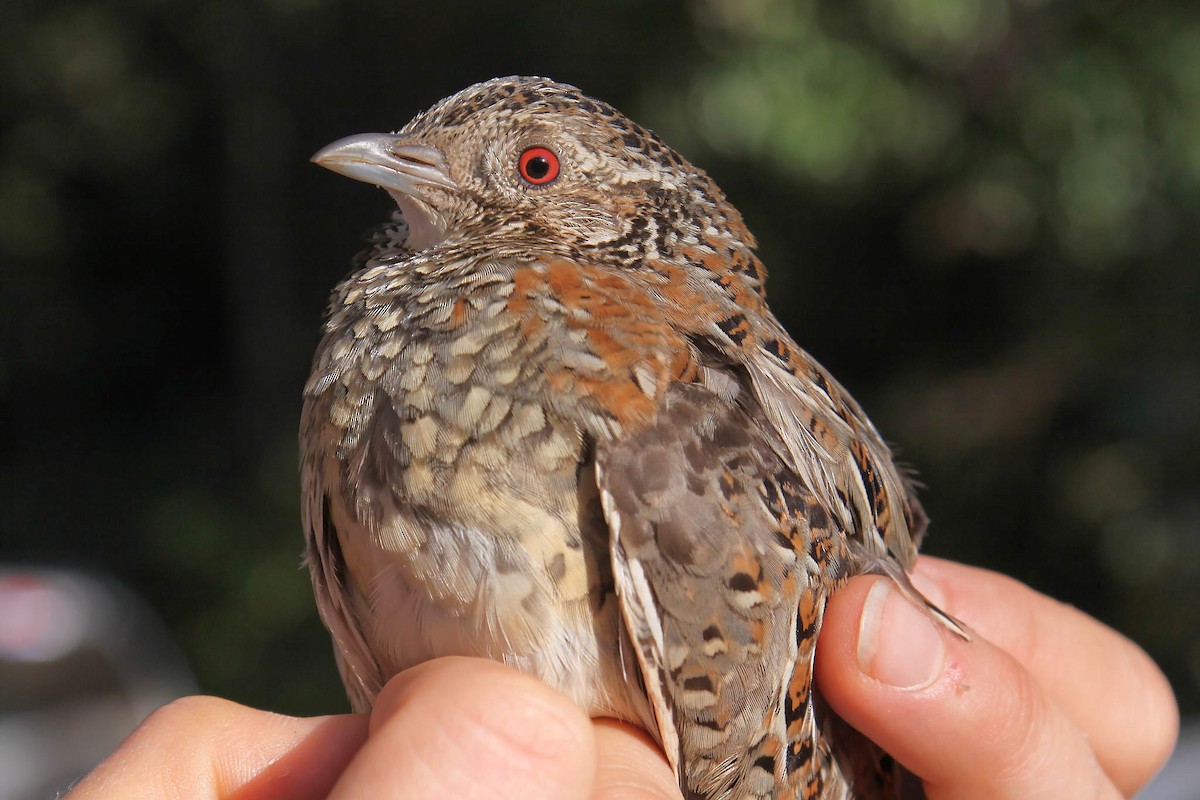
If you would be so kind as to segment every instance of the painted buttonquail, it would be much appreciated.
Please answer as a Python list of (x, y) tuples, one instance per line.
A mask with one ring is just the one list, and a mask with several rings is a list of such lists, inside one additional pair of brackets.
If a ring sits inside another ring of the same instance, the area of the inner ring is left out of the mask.
[(593, 714), (632, 721), (657, 736), (688, 798), (835, 798), (892, 796), (896, 783), (888, 758), (823, 707), (811, 684), (814, 650), (828, 594), (855, 573), (882, 573), (916, 599), (907, 575), (926, 521), (909, 482), (856, 402), (815, 360), (797, 346), (767, 308), (754, 237), (714, 182), (652, 134), (603, 102), (543, 78), (511, 77), (482, 82), (440, 102), (395, 133), (342, 138), (313, 156), (316, 164), (387, 190), (400, 207), (374, 236), (360, 266), (336, 288), (307, 386), (301, 428), (304, 526), (316, 597), (354, 709), (367, 710), (389, 677), (419, 662), (450, 654), (489, 657), (537, 675)]

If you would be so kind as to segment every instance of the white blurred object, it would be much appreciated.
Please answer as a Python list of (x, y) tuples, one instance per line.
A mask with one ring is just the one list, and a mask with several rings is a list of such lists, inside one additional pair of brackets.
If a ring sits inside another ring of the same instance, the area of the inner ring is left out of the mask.
[(146, 604), (115, 581), (61, 569), (0, 566), (0, 800), (30, 800), (56, 796), (111, 752), (149, 713), (172, 699), (196, 692), (195, 680), (162, 623)]

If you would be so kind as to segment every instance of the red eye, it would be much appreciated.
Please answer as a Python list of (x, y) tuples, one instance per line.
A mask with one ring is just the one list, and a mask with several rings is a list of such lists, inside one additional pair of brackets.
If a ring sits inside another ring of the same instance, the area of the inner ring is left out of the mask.
[(526, 149), (520, 156), (518, 162), (518, 170), (521, 177), (530, 184), (537, 185), (545, 185), (555, 180), (559, 176), (560, 166), (558, 158), (551, 150), (540, 146)]

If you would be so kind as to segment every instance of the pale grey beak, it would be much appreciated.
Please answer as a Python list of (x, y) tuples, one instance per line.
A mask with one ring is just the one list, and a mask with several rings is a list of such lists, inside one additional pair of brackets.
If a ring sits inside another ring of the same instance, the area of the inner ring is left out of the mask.
[(459, 187), (450, 177), (445, 157), (437, 148), (422, 145), (406, 144), (396, 135), (371, 133), (350, 136), (336, 141), (317, 152), (310, 161), (345, 176), (381, 187), (390, 191), (417, 198), (421, 197), (419, 190), (424, 187), (440, 187), (453, 190)]
[(446, 157), (435, 147), (405, 143), (398, 135), (373, 133), (355, 135), (341, 139), (320, 150), (311, 158), (312, 162), (348, 177), (384, 188), (396, 202), (404, 216), (409, 229), (405, 244), (410, 250), (419, 251), (438, 244), (448, 236), (448, 223), (442, 208), (425, 196), (425, 189), (437, 188), (455, 191), (460, 187), (450, 176)]

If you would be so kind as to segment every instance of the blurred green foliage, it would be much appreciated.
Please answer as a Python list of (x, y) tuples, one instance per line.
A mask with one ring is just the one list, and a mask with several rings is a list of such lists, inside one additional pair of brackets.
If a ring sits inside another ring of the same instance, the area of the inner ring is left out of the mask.
[(325, 298), (388, 199), (309, 166), (307, 155), (342, 134), (401, 126), (414, 112), (473, 81), (510, 73), (547, 74), (614, 102), (716, 176), (760, 238), (774, 306), (797, 339), (842, 377), (928, 485), (932, 552), (999, 569), (1099, 616), (1143, 644), (1167, 669), (1186, 709), (1200, 709), (1200, 268), (1200, 8), (1188, 0), (1137, 4), (986, 0), (696, 0), (500, 4), (471, 1), (435, 9), (426, 4), (316, 0), (209, 0), (183, 5), (150, 0), (7, 1), (0, 36), (0, 407), (7, 428), (0, 442), (4, 527), (0, 558), (101, 567), (137, 587), (169, 619), (207, 691), (296, 714), (346, 707), (301, 568), (295, 436), (302, 386)]

